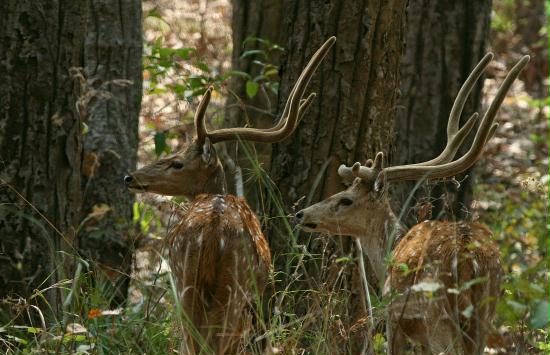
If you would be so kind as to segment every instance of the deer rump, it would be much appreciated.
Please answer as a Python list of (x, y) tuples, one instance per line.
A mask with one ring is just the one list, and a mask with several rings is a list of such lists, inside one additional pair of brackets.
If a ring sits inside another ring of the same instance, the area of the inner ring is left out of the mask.
[(170, 265), (176, 282), (177, 296), (183, 310), (204, 339), (212, 340), (208, 344), (213, 344), (217, 351), (226, 351), (238, 345), (250, 323), (252, 314), (251, 309), (255, 299), (254, 295), (262, 293), (266, 283), (271, 257), (269, 249), (258, 220), (244, 199), (229, 195), (214, 195), (202, 194), (188, 204), (180, 222), (169, 231), (170, 257)]
[(390, 326), (394, 328), (392, 333), (401, 333), (418, 344), (431, 344), (443, 351), (456, 347), (464, 349), (468, 353), (481, 353), (482, 349), (476, 349), (476, 344), (484, 344), (486, 335), (495, 310), (495, 304), (500, 294), (500, 281), (503, 272), (500, 263), (497, 244), (492, 240), (492, 233), (486, 226), (477, 223), (426, 221), (413, 227), (394, 249), (392, 266), (385, 287), (385, 293), (393, 291), (399, 294), (392, 302), (390, 309)]

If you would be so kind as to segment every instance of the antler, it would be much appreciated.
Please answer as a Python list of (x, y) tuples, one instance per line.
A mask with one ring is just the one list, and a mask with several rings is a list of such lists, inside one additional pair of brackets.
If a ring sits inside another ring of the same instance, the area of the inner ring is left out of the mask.
[(466, 80), (458, 94), (450, 114), (447, 131), (447, 145), (439, 156), (429, 161), (421, 163), (382, 168), (383, 153), (377, 153), (376, 159), (381, 161), (373, 167), (361, 166), (358, 162), (351, 168), (342, 165), (338, 171), (343, 178), (349, 179), (350, 175), (364, 179), (372, 180), (376, 177), (375, 189), (379, 189), (383, 182), (424, 179), (438, 179), (453, 176), (466, 170), (474, 164), (481, 154), (483, 148), (498, 126), (494, 121), (496, 114), (513, 82), (519, 75), (530, 60), (530, 56), (525, 56), (510, 70), (480, 124), (471, 147), (466, 154), (457, 160), (453, 161), (455, 155), (467, 134), (469, 133), (478, 117), (477, 113), (473, 114), (462, 128), (458, 130), (459, 120), (465, 102), (476, 81), (481, 75), (493, 57), (490, 52), (480, 62)]
[(287, 138), (295, 129), (299, 120), (308, 108), (315, 96), (315, 93), (310, 94), (306, 99), (302, 99), (303, 95), (312, 76), (336, 40), (336, 37), (330, 37), (317, 51), (313, 56), (301, 74), (291, 92), (287, 101), (281, 118), (275, 127), (265, 129), (247, 128), (229, 128), (221, 129), (209, 132), (206, 128), (204, 118), (204, 110), (200, 110), (209, 103), (211, 89), (207, 90), (200, 103), (195, 118), (195, 126), (197, 134), (197, 140), (202, 143), (207, 136), (212, 143), (224, 141), (241, 139), (254, 142), (269, 143), (273, 143), (281, 141)]

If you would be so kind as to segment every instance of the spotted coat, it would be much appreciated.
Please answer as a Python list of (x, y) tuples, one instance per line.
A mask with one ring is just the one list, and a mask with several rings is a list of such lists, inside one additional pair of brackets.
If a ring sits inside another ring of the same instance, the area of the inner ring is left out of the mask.
[[(485, 344), (484, 340), (477, 337), (485, 335), (495, 312), (495, 304), (500, 294), (499, 286), (502, 273), (497, 244), (493, 241), (491, 232), (486, 226), (476, 223), (458, 222), (426, 221), (415, 226), (402, 238), (394, 250), (392, 264), (386, 283), (386, 293), (389, 289), (401, 294), (390, 308), (392, 313), (391, 319), (403, 334), (421, 344), (439, 342), (434, 348), (440, 347), (441, 351), (448, 350), (452, 342), (461, 343), (455, 349), (463, 348), (467, 354), (481, 353), (484, 349), (476, 349), (476, 344)], [(434, 293), (413, 285), (437, 285)], [(443, 333), (447, 338), (440, 337)]]
[(177, 295), (183, 309), (188, 315), (203, 337), (209, 340), (208, 344), (213, 344), (217, 353), (233, 353), (238, 346), (251, 320), (250, 308), (255, 299), (254, 295), (261, 294), (264, 290), (271, 262), (271, 256), (268, 244), (261, 230), (259, 221), (244, 199), (229, 195), (221, 195), (201, 194), (186, 206), (180, 222), (169, 231), (169, 242), (170, 264), (176, 283)]

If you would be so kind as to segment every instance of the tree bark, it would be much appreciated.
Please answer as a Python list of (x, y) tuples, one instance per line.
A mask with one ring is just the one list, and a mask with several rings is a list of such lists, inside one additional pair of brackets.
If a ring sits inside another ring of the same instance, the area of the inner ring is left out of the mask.
[(283, 201), (289, 206), (306, 195), (306, 205), (331, 195), (345, 188), (337, 174), (337, 167), (343, 163), (350, 164), (373, 157), (377, 151), (390, 151), (393, 140), (393, 120), (398, 95), (399, 67), (403, 42), (405, 1), (349, 1), (343, 2), (298, 1), (286, 6), (289, 39), (286, 45), (286, 57), (281, 68), (282, 76), (279, 105), (280, 112), (293, 85), (307, 61), (329, 35), (337, 35), (337, 42), (309, 84), (308, 91), (318, 93), (315, 100), (291, 138), (273, 147), (272, 165), (271, 177), (280, 190)]
[[(86, 1), (68, 1), (7, 0), (0, 3), (0, 90), (0, 240), (0, 298), (22, 296), (27, 297), (36, 289), (42, 289), (72, 275), (73, 259), (67, 255), (76, 255), (76, 231), (81, 215), (81, 183), (82, 123), (76, 109), (79, 91), (71, 74), (71, 68), (82, 66), (84, 60), (82, 51), (85, 35)], [(58, 286), (45, 291), (46, 298), (55, 311), (59, 311), (61, 294)]]
[(128, 232), (131, 231), (133, 195), (127, 192), (122, 183), (123, 175), (134, 169), (137, 161), (138, 127), (142, 87), (142, 65), (141, 2), (137, 0), (122, 1), (116, 6), (109, 0), (95, 0), (88, 3), (87, 33), (84, 48), (84, 72), (90, 87), (89, 95), (93, 95), (93, 90), (97, 90), (97, 95), (91, 99), (83, 109), (86, 113), (87, 132), (84, 136), (83, 203), (83, 212), (88, 216), (96, 209), (103, 209), (105, 213), (88, 219), (84, 227), (84, 231), (80, 237), (80, 250), (96, 266), (95, 271), (105, 275), (114, 284), (113, 303), (120, 304), (126, 300), (133, 253), (132, 242)]
[[(261, 73), (261, 67), (253, 62), (258, 59), (276, 65), (280, 64), (281, 56), (279, 51), (270, 52), (267, 59), (261, 55), (241, 56), (245, 51), (258, 50), (265, 51), (265, 46), (259, 41), (246, 39), (258, 38), (283, 46), (289, 35), (283, 30), (284, 10), (285, 2), (278, 0), (233, 0), (232, 26), (233, 36), (232, 69), (247, 73), (253, 78)], [(272, 125), (277, 112), (277, 96), (262, 87), (261, 91), (252, 99), (248, 98), (246, 94), (246, 80), (241, 77), (233, 77), (230, 81), (228, 87), (229, 94), (226, 102), (225, 121), (225, 127), (237, 127), (247, 124), (259, 128), (266, 128)], [(261, 204), (260, 200), (262, 187), (253, 179), (244, 179), (245, 195), (249, 203), (256, 212), (260, 212)], [(251, 167), (248, 157), (244, 154), (238, 154), (234, 143), (224, 145), (231, 158), (235, 160), (241, 168), (247, 169)], [(259, 144), (254, 147), (259, 161), (263, 164), (265, 168), (269, 169), (271, 153), (271, 145)], [(230, 173), (226, 174), (229, 192), (235, 193), (235, 185), (230, 169), (226, 169)]]
[[(452, 105), (461, 86), (480, 59), (485, 55), (490, 26), (491, 0), (475, 1), (439, 1), (415, 0), (410, 2), (407, 11), (407, 23), (406, 46), (401, 65), (401, 90), (402, 94), (397, 111), (396, 124), (396, 139), (395, 150), (391, 160), (394, 165), (426, 161), (438, 155), (446, 145), (446, 125)], [(462, 183), (459, 189), (452, 183), (432, 185), (424, 183), (414, 196), (412, 203), (404, 208), (409, 209), (414, 205), (421, 208), (427, 201), (435, 206), (432, 212), (432, 218), (443, 218), (465, 217), (465, 209), (469, 207), (472, 196), (472, 170), (456, 178)], [(480, 109), (483, 80), (479, 80), (463, 110), (462, 123), (472, 114)], [(392, 187), (394, 208), (400, 210), (416, 183), (400, 183)], [(413, 208), (410, 214), (405, 214), (405, 223), (415, 224), (418, 219), (430, 218), (423, 209)], [(461, 149), (457, 156), (462, 154), (468, 149)], [(465, 174), (470, 176), (464, 181)]]
[[(310, 57), (329, 36), (337, 35), (337, 42), (310, 82), (308, 92), (316, 92), (317, 96), (294, 134), (286, 141), (268, 148), (272, 151), (269, 172), (283, 205), (289, 207), (282, 210), (273, 205), (267, 209), (270, 219), (293, 213), (291, 206), (302, 197), (307, 196), (303, 205), (315, 202), (344, 188), (337, 174), (337, 168), (342, 163), (350, 164), (373, 156), (378, 151), (388, 151), (392, 148), (393, 122), (398, 95), (399, 67), (403, 43), (405, 0), (382, 1), (322, 1), (318, 0), (298, 1), (280, 1), (278, 16), (271, 15), (270, 22), (280, 23), (277, 32), (258, 30), (269, 27), (262, 20), (261, 13), (248, 11), (244, 7), (252, 5), (244, 1), (234, 1), (234, 45), (233, 64), (242, 54), (241, 41), (246, 37), (243, 33), (278, 41), (285, 49), (279, 72), (281, 78), (278, 102), (275, 112), (280, 113), (295, 82)], [(353, 247), (348, 237), (329, 241), (327, 259), (334, 260), (328, 264), (328, 275), (321, 276), (321, 269), (313, 265), (310, 269), (314, 282), (335, 282), (334, 287), (343, 287), (338, 291), (340, 295), (359, 292), (356, 267), (345, 268), (339, 281), (333, 278), (339, 275), (340, 266), (333, 262), (337, 256), (353, 254)], [(290, 261), (285, 256), (292, 248), (292, 237), (282, 223), (272, 223), (269, 229), (270, 246), (276, 258), (276, 269), (283, 271)], [(364, 314), (354, 312), (356, 303), (341, 314), (345, 326), (349, 326)], [(316, 238), (304, 241), (312, 253), (321, 253), (323, 242)], [(331, 349), (338, 352), (357, 351), (357, 338), (346, 344)], [(256, 26), (245, 25), (254, 21), (260, 21)], [(355, 337), (364, 338), (364, 333), (358, 332)], [(308, 306), (301, 304), (297, 312)], [(273, 196), (267, 202), (273, 202)]]
[[(126, 233), (131, 221), (132, 199), (121, 184), (123, 175), (136, 164), (137, 130), (141, 91), (141, 3), (136, 0), (121, 1), (116, 7), (109, 1), (9, 1), (0, 4), (0, 66), (0, 142), (0, 248), (0, 297), (28, 297), (37, 289), (44, 289), (63, 279), (73, 277), (75, 258), (84, 254), (123, 287), (113, 294), (116, 304), (124, 300), (131, 263), (131, 250)], [(56, 313), (60, 311), (62, 296), (60, 287), (53, 287), (44, 294)]]

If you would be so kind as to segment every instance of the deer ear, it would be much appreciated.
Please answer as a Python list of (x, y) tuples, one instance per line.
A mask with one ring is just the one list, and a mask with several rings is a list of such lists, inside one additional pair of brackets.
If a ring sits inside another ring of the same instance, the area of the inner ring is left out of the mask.
[(209, 165), (212, 159), (212, 157), (214, 153), (214, 148), (208, 137), (204, 137), (204, 141), (202, 144), (202, 154), (201, 154), (203, 162), (207, 165)]

